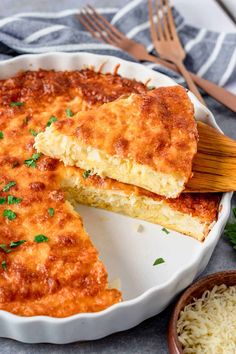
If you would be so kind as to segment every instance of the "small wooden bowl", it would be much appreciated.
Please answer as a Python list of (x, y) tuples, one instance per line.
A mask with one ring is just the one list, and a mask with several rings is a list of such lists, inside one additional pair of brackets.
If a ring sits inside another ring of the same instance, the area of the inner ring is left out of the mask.
[(170, 320), (168, 331), (168, 338), (169, 354), (183, 354), (182, 348), (177, 335), (177, 321), (179, 317), (181, 310), (195, 298), (200, 298), (205, 290), (211, 290), (215, 285), (219, 285), (224, 284), (227, 286), (231, 286), (236, 285), (236, 270), (228, 270), (230, 271), (225, 271), (212, 274), (201, 279), (188, 288), (182, 295), (176, 304)]

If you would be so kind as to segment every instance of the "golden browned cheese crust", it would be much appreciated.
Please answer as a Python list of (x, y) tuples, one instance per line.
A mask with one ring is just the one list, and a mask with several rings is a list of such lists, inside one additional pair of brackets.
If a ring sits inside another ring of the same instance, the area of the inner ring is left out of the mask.
[(198, 136), (196, 123), (194, 119), (193, 106), (184, 88), (180, 86), (174, 86), (172, 87), (163, 87), (137, 95), (133, 95), (127, 98), (120, 99), (102, 106), (98, 109), (78, 113), (72, 120), (64, 120), (55, 124), (58, 131), (68, 136), (75, 136), (80, 144), (104, 151), (106, 154), (132, 160), (136, 163), (151, 167), (155, 172), (170, 173), (179, 176), (184, 177), (186, 183), (190, 177), (192, 172), (192, 161), (197, 149), (197, 144)]
[[(17, 204), (0, 204), (0, 243), (9, 246), (12, 241), (26, 240), (26, 242), (7, 253), (0, 247), (0, 308), (24, 316), (43, 315), (63, 317), (82, 312), (100, 311), (121, 300), (120, 291), (113, 289), (107, 289), (107, 274), (96, 251), (84, 230), (81, 219), (66, 200), (60, 187), (61, 181), (69, 171), (79, 176), (85, 184), (89, 184), (99, 188), (121, 188), (128, 193), (133, 192), (140, 194), (149, 192), (111, 180), (93, 176), (83, 180), (83, 171), (72, 167), (65, 169), (64, 165), (46, 156), (39, 157), (35, 162), (35, 168), (25, 165), (24, 161), (31, 158), (35, 151), (33, 147), (34, 141), (33, 133), (44, 130), (51, 116), (57, 117), (58, 121), (66, 119), (66, 110), (69, 106), (73, 114), (116, 99), (124, 93), (144, 93), (146, 89), (144, 85), (131, 80), (123, 79), (116, 75), (101, 75), (89, 70), (78, 72), (57, 72), (41, 70), (37, 72), (24, 72), (13, 78), (0, 81), (0, 131), (4, 134), (0, 141), (0, 201), (12, 195), (23, 200)], [(197, 214), (208, 219), (216, 216), (218, 202), (214, 196), (186, 195), (171, 201), (178, 209)], [(40, 233), (48, 237), (48, 242), (36, 243), (33, 238)], [(10, 210), (16, 214), (15, 219), (10, 220), (3, 214), (4, 210)], [(6, 193), (1, 190), (12, 180), (15, 184)], [(22, 106), (11, 106), (11, 102), (24, 102)], [(47, 208), (53, 208), (55, 214), (51, 217)], [(153, 194), (153, 198), (160, 198)]]
[[(58, 317), (64, 317), (77, 313), (99, 311), (121, 300), (120, 291), (107, 289), (107, 273), (102, 263), (98, 258), (98, 254), (84, 230), (81, 218), (74, 211), (68, 202), (65, 202), (64, 193), (60, 190), (53, 171), (28, 169), (23, 166), (13, 169), (6, 166), (1, 169), (2, 174), (0, 181), (2, 187), (10, 181), (16, 181), (16, 185), (7, 192), (0, 192), (0, 199), (12, 195), (23, 200), (19, 204), (11, 205), (1, 205), (0, 226), (0, 242), (9, 247), (11, 241), (25, 240), (24, 244), (12, 249), (10, 253), (6, 253), (3, 249), (0, 254), (0, 263), (5, 262), (6, 269), (1, 267), (0, 286), (0, 308), (18, 314), (26, 316), (39, 315), (46, 315)], [(16, 215), (15, 220), (9, 220), (3, 217), (2, 212), (7, 209), (13, 211)], [(38, 243), (34, 241), (35, 236), (41, 234), (48, 237), (48, 242)], [(53, 208), (55, 215), (51, 217), (47, 208)], [(45, 182), (45, 172), (48, 178)]]

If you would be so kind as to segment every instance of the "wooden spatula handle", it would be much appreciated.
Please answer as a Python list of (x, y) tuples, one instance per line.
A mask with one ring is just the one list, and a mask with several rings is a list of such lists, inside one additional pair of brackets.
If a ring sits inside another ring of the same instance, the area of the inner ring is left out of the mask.
[(221, 192), (236, 191), (236, 141), (229, 138), (214, 128), (202, 122), (198, 122), (198, 130), (199, 134), (198, 151), (193, 162), (193, 176), (187, 184), (185, 192)]

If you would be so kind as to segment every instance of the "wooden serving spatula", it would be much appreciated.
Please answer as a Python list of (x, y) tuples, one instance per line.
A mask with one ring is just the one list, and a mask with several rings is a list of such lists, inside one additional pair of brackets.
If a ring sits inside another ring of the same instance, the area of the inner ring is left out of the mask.
[(236, 191), (236, 141), (235, 141), (224, 135), (214, 128), (202, 122), (197, 121), (199, 135), (198, 150), (193, 162), (193, 176), (187, 184), (185, 192), (219, 192)]

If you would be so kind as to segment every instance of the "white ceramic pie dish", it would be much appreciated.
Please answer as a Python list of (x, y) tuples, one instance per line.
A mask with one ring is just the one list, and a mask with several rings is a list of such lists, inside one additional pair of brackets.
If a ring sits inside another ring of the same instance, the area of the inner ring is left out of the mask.
[[(101, 257), (107, 269), (110, 281), (119, 278), (124, 301), (100, 312), (80, 314), (61, 319), (44, 316), (26, 317), (17, 316), (5, 311), (0, 311), (0, 336), (14, 339), (22, 342), (33, 343), (45, 342), (62, 344), (80, 340), (94, 340), (116, 332), (128, 329), (148, 318), (157, 314), (167, 307), (176, 295), (193, 281), (196, 276), (204, 270), (221, 235), (230, 212), (231, 192), (223, 195), (221, 202), (221, 210), (217, 221), (203, 244), (191, 238), (172, 231), (167, 235), (162, 231), (163, 227), (106, 211), (79, 205), (78, 210), (84, 220), (84, 224)], [(144, 82), (150, 79), (149, 85), (156, 86), (168, 86), (176, 84), (172, 79), (138, 64), (122, 60), (118, 58), (84, 53), (73, 54), (69, 53), (50, 53), (37, 55), (25, 55), (0, 63), (0, 79), (4, 79), (12, 76), (23, 70), (51, 69), (58, 70), (76, 70), (86, 66), (92, 66), (97, 70), (102, 67), (102, 72), (112, 72), (116, 66), (120, 64), (118, 73), (122, 76)], [(205, 107), (190, 93), (190, 97), (194, 104), (196, 118), (217, 127), (212, 113)], [(165, 258), (165, 263), (153, 268), (153, 261), (159, 257)], [(140, 223), (143, 227), (141, 234), (135, 230)]]

